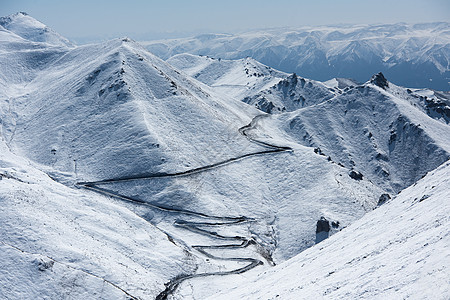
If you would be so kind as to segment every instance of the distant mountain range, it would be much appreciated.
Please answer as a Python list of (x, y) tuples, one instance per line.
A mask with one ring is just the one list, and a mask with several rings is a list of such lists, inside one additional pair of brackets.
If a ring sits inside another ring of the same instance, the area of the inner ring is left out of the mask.
[(450, 23), (440, 22), (438, 23), (416, 24), (410, 25), (402, 23), (385, 25), (346, 25), (275, 29), (254, 31), (237, 34), (206, 34), (188, 38), (142, 42), (150, 52), (164, 59), (182, 53), (188, 53), (226, 59), (236, 59), (251, 57), (262, 63), (279, 70), (290, 73), (294, 72), (308, 78), (323, 81), (336, 77), (351, 78), (362, 83), (374, 73), (382, 72), (393, 82), (398, 85), (419, 88), (427, 87), (445, 91), (450, 90)]

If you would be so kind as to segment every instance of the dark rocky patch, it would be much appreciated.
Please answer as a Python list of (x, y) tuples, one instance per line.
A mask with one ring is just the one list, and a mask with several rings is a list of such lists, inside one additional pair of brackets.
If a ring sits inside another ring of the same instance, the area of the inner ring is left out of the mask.
[(379, 206), (385, 203), (389, 200), (391, 199), (390, 195), (386, 193), (385, 193), (383, 194), (379, 197), (379, 199), (377, 205), (378, 206)]
[(385, 89), (390, 86), (389, 85), (387, 80), (384, 76), (382, 72), (380, 72), (377, 74), (372, 76), (371, 80), (369, 81), (373, 84), (384, 89)]
[(355, 180), (359, 180), (358, 181), (363, 179), (363, 174), (362, 174), (359, 172), (352, 170), (349, 173), (350, 178), (351, 178)]

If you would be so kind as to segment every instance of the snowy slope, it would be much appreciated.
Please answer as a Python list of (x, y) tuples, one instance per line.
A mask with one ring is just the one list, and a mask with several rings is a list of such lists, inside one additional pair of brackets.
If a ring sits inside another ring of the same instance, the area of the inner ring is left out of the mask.
[(0, 73), (0, 81), (1, 85), (0, 92), (0, 96), (8, 98), (17, 96), (18, 90), (21, 85), (28, 83), (37, 76), (37, 72), (46, 67), (49, 63), (63, 55), (68, 51), (68, 47), (64, 46), (54, 46), (47, 43), (35, 42), (25, 39), (13, 32), (6, 29), (0, 25), (0, 68), (3, 70)]
[(446, 299), (450, 297), (449, 271), (450, 259), (450, 208), (448, 199), (450, 198), (450, 162), (446, 162), (414, 185), (401, 192), (397, 197), (373, 211), (331, 238), (309, 249), (271, 270), (243, 280), (236, 281), (237, 288), (219, 295), (213, 295), (210, 299), (403, 299)]
[(0, 273), (0, 299), (44, 299), (67, 298), (73, 299), (98, 298), (130, 299), (130, 295), (144, 299), (151, 299), (164, 288), (163, 284), (172, 277), (195, 268), (195, 260), (179, 247), (170, 242), (165, 234), (125, 207), (120, 202), (80, 190), (69, 188), (54, 181), (44, 173), (32, 167), (30, 162), (10, 153), (4, 142), (0, 140), (0, 259), (2, 266)]
[[(13, 151), (32, 160), (36, 166), (50, 174), (54, 178), (69, 185), (77, 181), (90, 181), (159, 172), (179, 172), (268, 149), (248, 139), (238, 129), (248, 124), (260, 112), (240, 101), (236, 101), (181, 73), (127, 39), (117, 39), (103, 44), (83, 46), (65, 50), (61, 55), (47, 63), (24, 82), (14, 83), (14, 91), (2, 103), (2, 137)], [(209, 174), (197, 174), (187, 178), (169, 179), (157, 184), (133, 182), (123, 193), (140, 196), (148, 201), (209, 213), (220, 211), (225, 215), (250, 215), (261, 219), (262, 225), (252, 234), (265, 239), (269, 252), (278, 252), (276, 260), (290, 257), (314, 243), (316, 221), (332, 206), (342, 224), (349, 223), (362, 215), (375, 204), (382, 191), (367, 182), (356, 182), (347, 176), (347, 171), (314, 154), (313, 149), (292, 144), (299, 153), (256, 156), (213, 171)], [(322, 202), (300, 211), (309, 221), (296, 221), (298, 226), (292, 226), (288, 219), (298, 205), (298, 199), (314, 199), (323, 198)], [(277, 132), (272, 134), (256, 122), (249, 134), (282, 146), (288, 141), (276, 138)], [(15, 74), (13, 62), (7, 62), (12, 67), (3, 71), (7, 78)], [(334, 176), (344, 176), (343, 185), (336, 184)], [(296, 234), (284, 233), (282, 228), (290, 228)], [(4, 54), (10, 58), (16, 55), (15, 50)], [(297, 189), (298, 182), (304, 182), (305, 189)], [(276, 234), (263, 237), (267, 230)], [(288, 172), (291, 178), (287, 181), (284, 172)], [(320, 180), (318, 174), (329, 174)], [(156, 189), (151, 193), (146, 193), (145, 189)], [(282, 207), (282, 212), (276, 213), (277, 207)], [(9, 92), (10, 84), (3, 88)], [(322, 185), (329, 186), (323, 192)]]
[(251, 58), (235, 60), (225, 60), (187, 54), (180, 54), (174, 56), (167, 60), (171, 65), (213, 88), (219, 93), (225, 94), (251, 105), (267, 113), (276, 113), (295, 110), (299, 108), (319, 103), (333, 97), (339, 90), (331, 89), (319, 82), (300, 77), (295, 74), (289, 75), (273, 69), (258, 62)]
[(225, 60), (187, 54), (181, 54), (174, 56), (167, 60), (169, 64), (213, 88), (219, 92), (233, 97), (240, 100), (247, 96), (252, 95), (276, 83), (281, 79), (286, 77), (287, 74), (273, 69), (260, 63), (249, 57), (237, 60)]
[(268, 29), (237, 34), (216, 34), (202, 35), (190, 38), (142, 42), (150, 51), (165, 59), (180, 53), (188, 53), (226, 59), (239, 59), (249, 56), (270, 67), (290, 73), (295, 72), (304, 77), (323, 81), (335, 77), (353, 78), (363, 82), (373, 74), (381, 71), (396, 84), (411, 87), (426, 87), (446, 91), (450, 90), (449, 81), (450, 36), (449, 23), (439, 23), (418, 24), (350, 25), (305, 27), (295, 28)]
[(359, 83), (354, 80), (345, 78), (334, 78), (327, 81), (323, 82), (327, 87), (334, 89), (337, 91), (341, 91), (341, 92), (346, 89), (359, 85)]
[[(265, 112), (273, 113), (294, 112), (277, 118), (281, 122), (272, 126), (280, 127), (298, 142), (306, 146), (317, 147), (317, 151), (323, 155), (330, 156), (330, 159), (362, 174), (391, 193), (395, 193), (413, 183), (427, 172), (435, 168), (448, 158), (449, 152), (448, 142), (450, 131), (448, 125), (450, 114), (450, 107), (447, 93), (424, 89), (425, 90), (403, 88), (386, 81), (382, 74), (375, 76), (370, 83), (361, 86), (352, 80), (339, 78), (323, 83), (302, 78), (293, 74), (278, 80), (276, 84), (257, 90), (249, 90), (241, 94), (236, 93), (235, 97)], [(228, 67), (234, 61), (213, 59), (183, 54), (171, 58), (179, 68), (195, 75), (206, 84), (214, 86), (223, 77), (227, 78), (230, 73)], [(205, 71), (210, 64), (214, 65), (213, 71)], [(225, 74), (214, 80), (212, 74)], [(239, 65), (241, 60), (236, 60), (235, 64)], [(240, 81), (245, 82), (244, 76)]]
[(294, 73), (268, 88), (263, 90), (256, 94), (244, 98), (243, 101), (265, 112), (270, 113), (290, 112), (305, 107), (321, 103), (334, 97), (337, 91), (329, 88), (320, 82), (303, 78)]
[[(125, 174), (162, 171), (201, 166), (214, 160), (214, 153), (202, 152), (205, 147), (229, 149), (228, 157), (257, 148), (237, 132), (239, 127), (249, 122), (257, 112), (238, 102), (229, 101), (224, 97), (218, 97), (211, 91), (181, 74), (128, 39), (118, 39), (102, 44), (79, 47), (71, 50), (56, 60), (52, 61), (31, 81), (15, 89), (17, 95), (3, 104), (3, 133), (10, 147), (35, 161), (84, 180), (90, 180), (115, 177)], [(10, 115), (11, 106), (17, 115)], [(223, 136), (236, 138), (226, 141)], [(15, 74), (12, 66), (10, 72)]]
[(448, 124), (450, 121), (450, 92), (443, 92), (427, 89), (409, 89), (397, 86), (391, 83), (390, 83), (388, 91), (397, 98), (401, 98), (407, 100), (411, 104), (421, 110), (429, 116), (434, 119), (439, 120)]
[(440, 114), (434, 113), (436, 119), (431, 118), (427, 113), (425, 105), (420, 105), (420, 98), (411, 96), (405, 88), (398, 87), (386, 81), (382, 74), (378, 74), (365, 84), (348, 90), (332, 99), (318, 105), (305, 108), (278, 117), (279, 126), (297, 142), (310, 146), (319, 148), (321, 153), (336, 162), (361, 173), (377, 185), (394, 192), (398, 192), (421, 178), (425, 173), (434, 169), (448, 159), (450, 151), (450, 128), (447, 123), (444, 109), (449, 109), (444, 105)]

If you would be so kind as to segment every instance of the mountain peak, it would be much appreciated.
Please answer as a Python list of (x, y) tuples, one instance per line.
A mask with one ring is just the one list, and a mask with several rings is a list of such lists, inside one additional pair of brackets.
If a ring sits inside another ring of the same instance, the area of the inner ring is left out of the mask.
[(35, 19), (25, 12), (16, 12), (18, 13), (11, 14), (7, 16), (0, 17), (0, 24), (5, 27), (12, 23), (17, 22), (22, 19), (25, 18), (30, 20), (28, 21), (32, 20), (32, 24), (33, 22), (35, 26), (38, 24), (41, 26), (45, 26), (45, 25)]
[(374, 84), (375, 85), (384, 89), (385, 89), (390, 86), (387, 80), (384, 76), (382, 72), (380, 72), (372, 76), (371, 80), (370, 78), (370, 83)]
[(29, 14), (25, 12), (21, 12), (23, 11), (19, 12), (18, 12), (11, 15), (9, 16), (12, 17), (27, 16), (29, 16)]
[(33, 42), (37, 42), (50, 44), (56, 46), (71, 47), (74, 45), (69, 41), (63, 37), (41, 22), (29, 15), (25, 12), (18, 12), (8, 16), (0, 17), (0, 25), (9, 31), (17, 35), (26, 40)]
[(124, 42), (136, 42), (130, 38), (126, 36), (123, 37), (119, 39), (123, 40), (121, 41)]

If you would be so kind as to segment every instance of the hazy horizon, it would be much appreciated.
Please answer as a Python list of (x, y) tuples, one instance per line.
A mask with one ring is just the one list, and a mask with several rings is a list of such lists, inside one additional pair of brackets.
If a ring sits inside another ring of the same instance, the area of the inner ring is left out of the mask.
[(107, 39), (126, 35), (136, 39), (153, 39), (183, 37), (201, 33), (215, 32), (220, 33), (233, 33), (256, 29), (284, 27), (315, 26), (333, 24), (366, 24), (389, 23), (417, 23), (447, 21), (450, 14), (450, 1), (441, 0), (421, 1), (417, 0), (409, 1), (404, 0), (394, 1), (381, 0), (374, 4), (368, 1), (349, 0), (339, 1), (323, 0), (313, 2), (284, 0), (276, 2), (266, 0), (241, 2), (234, 0), (212, 3), (202, 0), (186, 2), (174, 0), (169, 3), (157, 1), (130, 1), (125, 5), (119, 1), (107, 1), (103, 0), (92, 2), (85, 0), (72, 2), (49, 0), (36, 1), (30, 0), (1, 0), (0, 15), (5, 16), (21, 11), (25, 12), (52, 28), (64, 36), (77, 41), (93, 39)]

